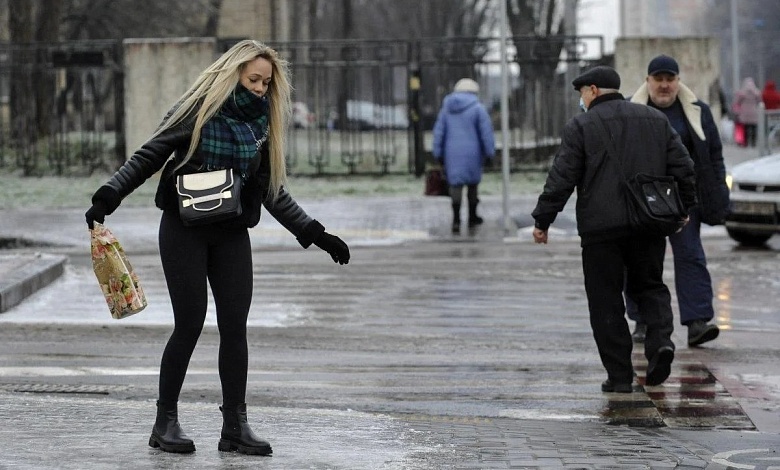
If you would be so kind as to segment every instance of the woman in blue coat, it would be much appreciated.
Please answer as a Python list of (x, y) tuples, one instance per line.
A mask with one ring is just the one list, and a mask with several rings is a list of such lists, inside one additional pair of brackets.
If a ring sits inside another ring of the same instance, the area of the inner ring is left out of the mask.
[(460, 233), (460, 212), (463, 186), (467, 186), (468, 214), (468, 227), (474, 227), (482, 223), (483, 219), (477, 215), (476, 210), (478, 202), (478, 185), (481, 180), (484, 159), (493, 159), (495, 153), (494, 134), (490, 118), (485, 108), (478, 100), (479, 85), (473, 79), (463, 78), (457, 82), (452, 93), (445, 97), (433, 130), (433, 154), (435, 159), (443, 164), (446, 174), (452, 201), (453, 217), (452, 232)]

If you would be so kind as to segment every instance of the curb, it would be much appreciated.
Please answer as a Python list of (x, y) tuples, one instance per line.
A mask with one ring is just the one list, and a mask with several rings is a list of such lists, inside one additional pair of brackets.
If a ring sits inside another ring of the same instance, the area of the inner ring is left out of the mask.
[(35, 253), (37, 254), (7, 255), (0, 255), (0, 313), (6, 312), (40, 289), (50, 284), (62, 275), (64, 271), (64, 265), (68, 259), (66, 256)]

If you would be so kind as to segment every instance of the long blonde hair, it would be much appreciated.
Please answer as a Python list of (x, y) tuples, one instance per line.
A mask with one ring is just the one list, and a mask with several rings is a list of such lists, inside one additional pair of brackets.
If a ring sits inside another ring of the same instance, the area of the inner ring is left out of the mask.
[(285, 132), (289, 124), (291, 113), (291, 88), (288, 62), (280, 58), (275, 50), (256, 40), (242, 40), (233, 46), (202, 72), (192, 85), (179, 100), (179, 105), (154, 134), (157, 135), (180, 122), (197, 109), (193, 132), (187, 154), (177, 169), (185, 164), (191, 157), (198, 146), (203, 125), (216, 114), (234, 90), (239, 81), (240, 75), (247, 63), (259, 57), (266, 59), (271, 63), (273, 74), (266, 94), (270, 100), (269, 133), (268, 141), (271, 171), (269, 193), (275, 198), (286, 181), (286, 163), (284, 155), (285, 143)]

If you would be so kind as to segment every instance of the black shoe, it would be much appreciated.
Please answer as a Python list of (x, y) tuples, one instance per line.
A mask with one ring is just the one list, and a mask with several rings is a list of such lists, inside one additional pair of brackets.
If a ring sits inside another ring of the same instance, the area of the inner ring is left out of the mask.
[(709, 324), (702, 320), (696, 320), (688, 325), (688, 346), (697, 346), (709, 341), (713, 340), (718, 337), (720, 329), (715, 325)]
[(647, 331), (647, 324), (638, 322), (636, 322), (635, 330), (632, 334), (632, 339), (634, 343), (644, 343)]
[(663, 346), (658, 349), (649, 362), (645, 382), (646, 385), (651, 386), (659, 385), (665, 381), (669, 376), (671, 371), (671, 367), (674, 357), (674, 348), (670, 346)]
[(452, 233), (457, 234), (461, 233), (460, 232), (460, 223), (459, 221), (455, 221), (452, 225)]
[(472, 228), (480, 225), (484, 223), (484, 219), (478, 216), (472, 216), (474, 217), (469, 217), (468, 222), (468, 227)]
[(602, 392), (613, 393), (633, 393), (633, 387), (632, 383), (613, 383), (609, 378), (602, 383), (601, 388)]

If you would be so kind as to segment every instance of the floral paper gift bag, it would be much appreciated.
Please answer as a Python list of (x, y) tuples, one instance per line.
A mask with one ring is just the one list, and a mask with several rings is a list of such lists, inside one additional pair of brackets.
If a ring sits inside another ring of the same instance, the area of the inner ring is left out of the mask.
[(122, 246), (109, 229), (100, 224), (96, 223), (91, 231), (91, 250), (94, 272), (107, 303), (112, 317), (116, 319), (121, 319), (139, 312), (147, 306), (147, 301), (139, 282), (138, 278), (129, 262)]

